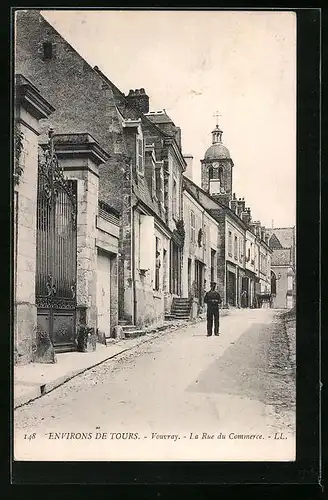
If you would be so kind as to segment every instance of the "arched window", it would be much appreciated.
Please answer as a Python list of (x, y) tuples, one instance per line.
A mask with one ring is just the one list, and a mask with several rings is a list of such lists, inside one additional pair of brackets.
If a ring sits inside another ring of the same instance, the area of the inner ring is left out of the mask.
[(223, 169), (221, 166), (219, 169), (218, 176), (221, 186), (222, 186), (223, 182)]
[(213, 167), (210, 167), (209, 170), (209, 180), (213, 179)]

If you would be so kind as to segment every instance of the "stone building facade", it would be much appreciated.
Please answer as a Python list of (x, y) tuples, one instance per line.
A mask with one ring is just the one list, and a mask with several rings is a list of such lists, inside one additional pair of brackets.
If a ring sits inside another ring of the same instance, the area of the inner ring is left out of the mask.
[(291, 308), (295, 306), (296, 302), (296, 231), (295, 227), (275, 228), (270, 228), (269, 233), (270, 237), (269, 244), (272, 251), (272, 258), (271, 275), (273, 299), (273, 307), (278, 308)]
[(186, 229), (184, 250), (183, 257), (183, 268), (182, 295), (192, 301), (191, 312), (192, 317), (196, 317), (203, 310), (204, 304), (204, 295), (211, 281), (215, 281), (217, 277), (217, 258), (220, 234), (218, 228), (218, 223), (202, 205), (194, 195), (193, 191), (185, 181), (183, 201), (185, 225)]

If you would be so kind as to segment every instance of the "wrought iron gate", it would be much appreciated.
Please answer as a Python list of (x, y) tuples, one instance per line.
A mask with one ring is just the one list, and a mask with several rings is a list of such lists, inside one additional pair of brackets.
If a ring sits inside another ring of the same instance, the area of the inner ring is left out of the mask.
[(77, 248), (76, 220), (77, 216), (76, 187), (76, 181), (65, 179), (54, 149), (54, 140), (52, 129), (49, 133), (49, 143), (46, 149), (39, 155), (37, 196), (37, 237), (36, 282), (36, 300), (39, 330), (48, 332), (56, 351), (66, 351), (74, 349), (76, 309), (76, 270)]

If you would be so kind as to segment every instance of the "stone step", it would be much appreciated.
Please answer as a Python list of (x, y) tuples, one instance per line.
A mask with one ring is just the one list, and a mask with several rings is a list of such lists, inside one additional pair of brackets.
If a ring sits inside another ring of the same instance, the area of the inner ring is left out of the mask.
[(183, 314), (179, 315), (175, 314), (172, 314), (171, 319), (190, 319), (190, 315), (188, 314)]
[(172, 312), (171, 316), (176, 317), (189, 317), (190, 315), (189, 313), (181, 312)]
[(126, 324), (124, 325), (120, 325), (122, 328), (123, 332), (129, 331), (133, 330), (131, 331), (138, 329), (136, 326), (137, 325)]
[(125, 338), (129, 339), (138, 337), (142, 336), (146, 334), (146, 330), (136, 329), (132, 330), (124, 331)]
[(189, 312), (191, 308), (189, 307), (177, 306), (173, 306), (171, 309), (171, 311), (184, 311)]

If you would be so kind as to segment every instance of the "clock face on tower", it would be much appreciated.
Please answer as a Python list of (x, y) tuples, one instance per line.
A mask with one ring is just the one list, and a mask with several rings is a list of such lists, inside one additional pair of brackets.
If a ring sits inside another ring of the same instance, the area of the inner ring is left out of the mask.
[(213, 162), (213, 166), (214, 168), (218, 168), (219, 167), (219, 163), (217, 162)]

